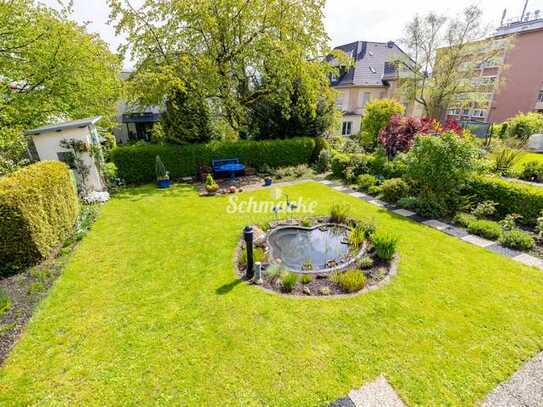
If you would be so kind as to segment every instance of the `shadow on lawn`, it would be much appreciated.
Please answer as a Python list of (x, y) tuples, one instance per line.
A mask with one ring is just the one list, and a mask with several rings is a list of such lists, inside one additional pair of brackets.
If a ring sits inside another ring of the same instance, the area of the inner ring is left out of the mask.
[(158, 196), (172, 198), (178, 198), (192, 194), (197, 191), (194, 186), (187, 184), (174, 184), (171, 188), (161, 189), (152, 184), (148, 184), (148, 185), (131, 187), (131, 185), (122, 189), (114, 195), (116, 199), (135, 201), (138, 201), (145, 198)]
[(216, 289), (215, 291), (217, 295), (225, 295), (232, 291), (232, 290), (244, 280), (241, 279), (237, 279)]

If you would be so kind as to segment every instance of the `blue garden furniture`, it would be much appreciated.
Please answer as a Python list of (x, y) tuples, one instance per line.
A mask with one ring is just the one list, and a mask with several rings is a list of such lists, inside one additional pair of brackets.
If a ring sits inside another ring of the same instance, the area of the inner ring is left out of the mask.
[(230, 177), (234, 179), (236, 172), (241, 172), (245, 170), (245, 165), (241, 164), (237, 158), (229, 159), (213, 160), (212, 163), (213, 171), (215, 175), (230, 174)]

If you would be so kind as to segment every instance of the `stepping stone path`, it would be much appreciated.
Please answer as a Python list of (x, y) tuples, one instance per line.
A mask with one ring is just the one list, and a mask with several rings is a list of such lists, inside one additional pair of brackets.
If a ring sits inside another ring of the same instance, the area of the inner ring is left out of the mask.
[(365, 201), (381, 208), (390, 210), (396, 214), (426, 225), (430, 227), (448, 234), (457, 237), (466, 242), (486, 249), (495, 253), (501, 254), (521, 263), (543, 270), (543, 260), (525, 253), (519, 252), (502, 246), (495, 242), (470, 234), (464, 229), (450, 225), (438, 220), (426, 218), (406, 209), (396, 208), (385, 202), (363, 193), (354, 191), (337, 182), (326, 180), (319, 180), (317, 181), (334, 189)]
[(534, 358), (523, 365), (508, 381), (501, 384), (487, 396), (482, 405), (484, 407), (510, 407), (543, 406), (543, 351)]
[(347, 397), (340, 399), (333, 403), (330, 407), (405, 407), (405, 405), (388, 382), (383, 376), (379, 376), (375, 381), (366, 384), (357, 390), (352, 390)]

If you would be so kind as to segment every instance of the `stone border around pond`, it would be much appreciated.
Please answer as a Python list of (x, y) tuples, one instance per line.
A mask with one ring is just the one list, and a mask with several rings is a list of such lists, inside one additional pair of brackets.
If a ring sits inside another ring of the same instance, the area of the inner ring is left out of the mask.
[[(365, 241), (364, 243), (356, 255), (352, 256), (348, 261), (330, 268), (315, 270), (294, 270), (285, 266), (287, 271), (302, 275), (305, 274), (312, 276), (322, 274), (329, 274), (338, 271), (345, 271), (366, 254), (367, 244)], [(292, 228), (297, 228), (303, 230), (311, 231), (315, 229), (328, 226), (344, 228), (348, 230), (348, 225), (330, 222), (324, 222), (321, 224), (309, 227), (306, 227), (298, 223), (293, 224), (285, 223), (286, 224), (280, 223), (275, 226), (268, 232), (266, 232), (266, 243), (269, 248), (269, 255), (273, 257), (273, 248), (269, 241), (271, 234), (283, 229)], [(320, 218), (311, 218), (315, 220)], [(349, 221), (356, 222), (355, 220), (351, 220)]]

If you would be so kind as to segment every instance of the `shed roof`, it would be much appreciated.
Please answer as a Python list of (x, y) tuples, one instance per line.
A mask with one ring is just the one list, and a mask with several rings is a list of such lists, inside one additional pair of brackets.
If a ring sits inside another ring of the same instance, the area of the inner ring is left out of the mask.
[(55, 124), (45, 126), (25, 131), (25, 135), (37, 135), (43, 133), (49, 132), (60, 131), (71, 128), (84, 128), (88, 126), (96, 124), (102, 117), (100, 115), (95, 117), (76, 120)]

